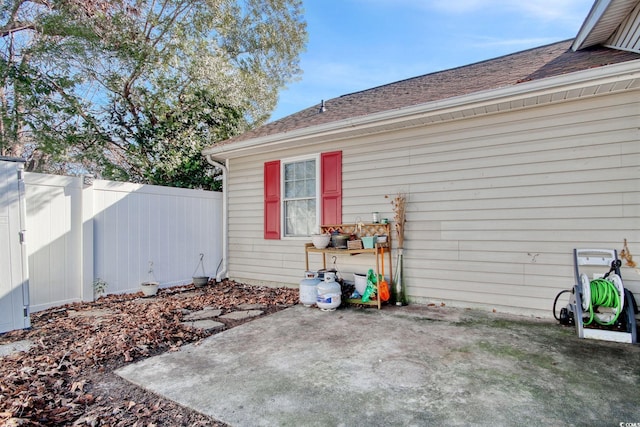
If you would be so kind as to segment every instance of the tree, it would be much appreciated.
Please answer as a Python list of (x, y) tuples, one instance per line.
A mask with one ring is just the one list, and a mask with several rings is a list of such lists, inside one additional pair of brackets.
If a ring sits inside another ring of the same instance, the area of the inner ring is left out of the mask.
[(200, 154), (202, 148), (264, 122), (274, 108), (279, 90), (299, 75), (298, 56), (307, 41), (300, 0), (148, 0), (144, 1), (72, 0), (37, 3), (14, 0), (1, 8), (2, 60), (0, 64), (2, 115), (0, 148), (5, 155), (20, 155), (28, 159), (31, 170), (87, 170), (105, 178), (182, 186), (212, 188), (217, 184), (212, 171)]
[(91, 40), (90, 34), (69, 15), (62, 10), (52, 10), (46, 3), (23, 1), (5, 1), (0, 7), (0, 18), (2, 22), (0, 29), (0, 80), (2, 84), (0, 88), (0, 151), (1, 155), (21, 156), (29, 161), (27, 166), (31, 170), (40, 170), (45, 158), (51, 161), (50, 166), (55, 168), (56, 159), (62, 159), (66, 144), (72, 146), (74, 139), (74, 126), (78, 122), (73, 118), (83, 114), (82, 101), (74, 90), (78, 82), (77, 74), (70, 71), (69, 54), (79, 56), (83, 53), (82, 45)]

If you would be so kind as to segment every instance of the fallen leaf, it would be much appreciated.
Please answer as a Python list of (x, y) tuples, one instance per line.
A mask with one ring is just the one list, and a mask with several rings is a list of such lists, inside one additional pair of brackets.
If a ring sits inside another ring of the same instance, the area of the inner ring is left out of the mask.
[(75, 392), (77, 390), (83, 391), (84, 387), (86, 383), (86, 380), (82, 380), (74, 382), (73, 382), (71, 386), (71, 392)]
[[(29, 352), (3, 357), (0, 367), (0, 425), (43, 425), (43, 419), (46, 425), (118, 426), (180, 425), (218, 425), (202, 414), (185, 414), (185, 409), (143, 391), (130, 394), (130, 386), (123, 384), (109, 384), (108, 388), (102, 388), (93, 383), (122, 365), (139, 358), (171, 350), (175, 351), (187, 343), (201, 344), (212, 333), (201, 330), (192, 330), (180, 324), (185, 312), (210, 307), (228, 312), (235, 310), (239, 304), (258, 302), (270, 308), (270, 313), (298, 303), (298, 289), (275, 289), (224, 281), (206, 289), (195, 291), (193, 286), (183, 286), (162, 290), (153, 301), (139, 299), (141, 294), (109, 295), (94, 302), (77, 302), (31, 314), (31, 329), (15, 331), (0, 336), (3, 344), (27, 338), (35, 344)], [(99, 312), (110, 311), (108, 320), (89, 313), (93, 310)], [(68, 317), (70, 311), (88, 315)], [(228, 322), (228, 329), (244, 322)]]

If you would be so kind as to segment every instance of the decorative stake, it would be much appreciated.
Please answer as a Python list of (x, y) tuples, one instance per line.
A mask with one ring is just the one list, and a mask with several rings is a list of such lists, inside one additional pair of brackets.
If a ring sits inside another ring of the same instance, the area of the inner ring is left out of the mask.
[[(397, 234), (398, 250), (395, 279), (394, 278), (395, 286), (395, 296), (396, 305), (400, 306), (408, 304), (403, 276), (403, 257), (404, 231), (406, 220), (406, 195), (403, 193), (399, 193), (391, 201), (394, 213), (395, 229)], [(390, 198), (387, 194), (384, 198)]]
[[(404, 238), (404, 229), (406, 221), (406, 197), (404, 193), (398, 193), (391, 201), (394, 213), (394, 219), (395, 223), (394, 226), (397, 234), (398, 240), (398, 248), (401, 249), (403, 248)], [(384, 198), (390, 198), (387, 194)]]

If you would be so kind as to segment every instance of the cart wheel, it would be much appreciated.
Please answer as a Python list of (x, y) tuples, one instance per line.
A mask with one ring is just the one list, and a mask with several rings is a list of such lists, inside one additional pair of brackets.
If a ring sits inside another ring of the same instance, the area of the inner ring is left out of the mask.
[(629, 290), (625, 289), (623, 290), (626, 295), (626, 300), (627, 330), (631, 335), (632, 343), (638, 343), (640, 340), (640, 332), (637, 327), (637, 322), (635, 316), (636, 307), (634, 307), (634, 301)]

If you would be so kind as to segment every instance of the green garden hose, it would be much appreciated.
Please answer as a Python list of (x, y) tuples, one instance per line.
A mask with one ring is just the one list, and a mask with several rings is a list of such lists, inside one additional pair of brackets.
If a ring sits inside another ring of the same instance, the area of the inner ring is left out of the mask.
[[(584, 323), (585, 326), (591, 324), (594, 319), (598, 323), (606, 326), (614, 324), (617, 320), (622, 310), (621, 300), (618, 289), (613, 282), (605, 279), (596, 279), (590, 282), (590, 298), (589, 311), (590, 315), (589, 320)], [(594, 307), (605, 307), (614, 309), (614, 316), (608, 321), (603, 321), (598, 318), (598, 316), (594, 316)]]

